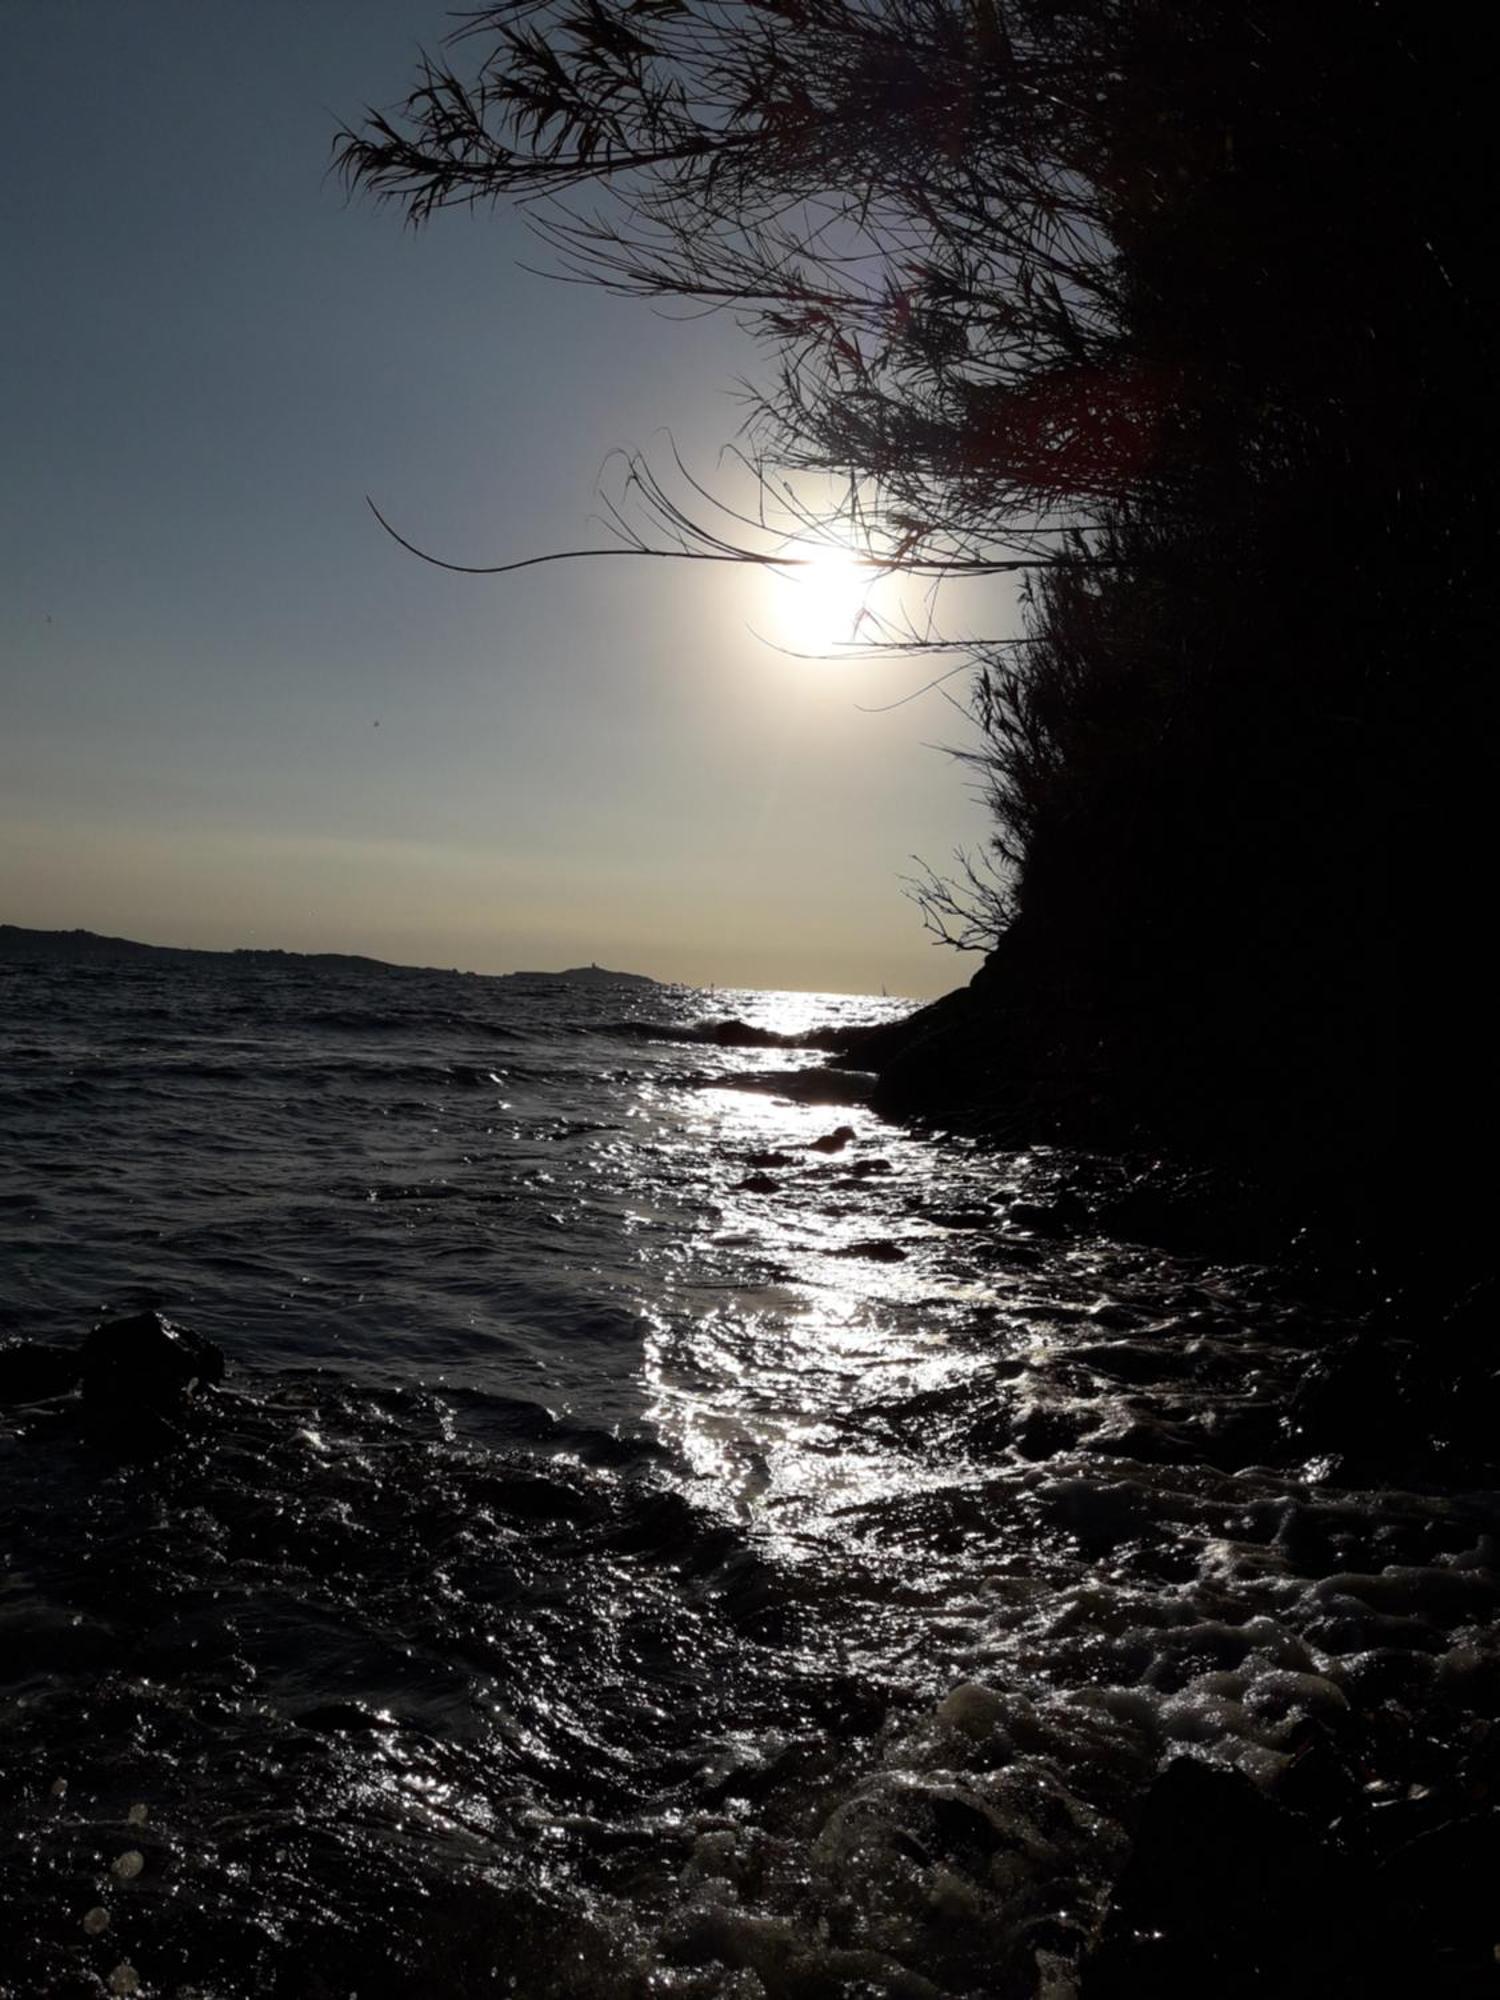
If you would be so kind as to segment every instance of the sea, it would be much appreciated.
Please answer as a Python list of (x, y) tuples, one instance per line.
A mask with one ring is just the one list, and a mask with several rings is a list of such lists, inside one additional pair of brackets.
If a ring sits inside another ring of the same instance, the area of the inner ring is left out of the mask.
[(76, 1346), (101, 1319), (155, 1309), (217, 1343), (228, 1371), (169, 1435), (87, 1426), (72, 1400), (0, 1411), (0, 1995), (591, 2000), (1068, 2000), (1129, 1852), (1141, 1799), (1181, 1757), (1275, 1788), (1320, 1729), (1390, 1704), (1456, 1736), (1483, 1726), (1497, 1665), (1492, 1494), (1365, 1480), (1308, 1449), (1291, 1418), (1298, 1381), (1357, 1311), (1275, 1266), (1101, 1225), (1094, 1192), (1137, 1168), (1053, 1148), (1011, 1153), (881, 1120), (863, 1078), (795, 1038), (906, 1012), (888, 999), (222, 959), (0, 965), (0, 1338)]

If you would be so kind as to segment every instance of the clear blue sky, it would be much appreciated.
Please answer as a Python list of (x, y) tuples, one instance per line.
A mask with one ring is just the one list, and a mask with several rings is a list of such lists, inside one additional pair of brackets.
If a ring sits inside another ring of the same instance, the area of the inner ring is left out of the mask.
[(413, 537), (458, 560), (497, 560), (596, 539), (588, 520), (604, 455), (667, 427), (703, 467), (740, 420), (732, 389), (755, 359), (727, 321), (668, 321), (641, 304), (527, 275), (516, 258), (539, 254), (513, 219), (455, 213), (414, 234), (394, 211), (347, 201), (326, 167), (337, 122), (404, 94), (418, 42), (436, 43), (451, 15), (423, 0), (12, 0), (3, 10), (8, 88), (0, 194), (6, 310), (0, 321), (0, 920), (47, 927), (84, 926), (165, 943), (329, 949), (492, 971), (593, 959), (684, 981), (931, 993), (960, 982), (974, 965), (930, 946), (897, 883), (914, 851), (939, 864), (985, 831), (958, 768), (925, 745), (961, 739), (961, 721), (936, 695), (887, 715), (860, 714), (926, 677), (913, 664), (793, 661), (755, 635), (802, 636), (795, 587), (755, 572), (616, 562), (479, 581), (427, 569), (384, 538), (362, 503), (367, 491)]

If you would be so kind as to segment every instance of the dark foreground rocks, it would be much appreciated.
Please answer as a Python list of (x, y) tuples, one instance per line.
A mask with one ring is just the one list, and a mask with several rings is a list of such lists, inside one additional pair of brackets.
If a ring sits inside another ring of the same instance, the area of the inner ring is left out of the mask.
[(101, 1411), (111, 1409), (142, 1409), (168, 1414), (181, 1409), (201, 1388), (218, 1384), (224, 1375), (224, 1356), (214, 1343), (191, 1329), (152, 1311), (98, 1323), (86, 1338), (81, 1355), (81, 1390), (85, 1404)]
[(0, 1408), (20, 1406), (51, 1399), (68, 1394), (77, 1388), (81, 1373), (80, 1358), (72, 1351), (39, 1343), (20, 1341), (0, 1346)]
[(1392, 1799), (1388, 1790), (1363, 1778), (1359, 1757), (1323, 1738), (1293, 1762), (1289, 1783), (1270, 1796), (1238, 1772), (1181, 1756), (1164, 1767), (1143, 1802), (1129, 1861), (1117, 1881), (1107, 1917), (1083, 1968), (1080, 2000), (1328, 2000), (1419, 1994), (1438, 2000), (1472, 2000), (1500, 1994), (1493, 1887), (1500, 1862), (1500, 1813), (1471, 1769), (1463, 1787)]
[(123, 1447), (151, 1447), (170, 1442), (202, 1394), (223, 1380), (226, 1359), (214, 1342), (154, 1310), (98, 1322), (77, 1351), (25, 1340), (0, 1346), (0, 1408), (52, 1407), (80, 1418), (85, 1432), (96, 1440)]

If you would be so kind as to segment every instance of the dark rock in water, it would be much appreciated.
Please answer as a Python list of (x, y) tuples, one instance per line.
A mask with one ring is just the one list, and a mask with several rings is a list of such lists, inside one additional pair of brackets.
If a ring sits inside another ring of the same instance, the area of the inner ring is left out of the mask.
[(1358, 1748), (1345, 1742), (1325, 1723), (1310, 1716), (1299, 1719), (1285, 1745), (1290, 1761), (1274, 1785), (1275, 1802), (1319, 1824), (1327, 1825), (1367, 1803), (1362, 1771), (1356, 1767)]
[(1500, 1376), (1494, 1365), (1492, 1299), (1485, 1310), (1478, 1288), (1444, 1318), (1434, 1312), (1429, 1323), (1408, 1305), (1390, 1324), (1377, 1323), (1333, 1344), (1311, 1362), (1289, 1402), (1284, 1421), (1287, 1439), (1306, 1452), (1337, 1453), (1362, 1473), (1440, 1473), (1451, 1479), (1462, 1465), (1476, 1481), (1492, 1477), (1500, 1452)]
[(1406, 1378), (1411, 1370), (1403, 1342), (1383, 1341), (1374, 1330), (1363, 1330), (1329, 1348), (1310, 1363), (1291, 1397), (1285, 1421), (1289, 1441), (1307, 1451), (1336, 1451), (1362, 1462), (1378, 1462), (1391, 1452), (1402, 1450), (1413, 1427)]
[(1344, 1864), (1297, 1815), (1279, 1809), (1243, 1775), (1179, 1757), (1164, 1769), (1147, 1795), (1130, 1859), (1119, 1879), (1102, 1933), (1084, 1968), (1083, 2000), (1191, 2000), (1343, 1995), (1390, 1990), (1367, 1982), (1383, 1963), (1380, 1915), (1355, 1898)]
[(79, 1384), (80, 1368), (78, 1356), (61, 1348), (34, 1342), (13, 1342), (0, 1347), (0, 1408), (51, 1399), (71, 1392)]
[(1022, 1456), (1032, 1463), (1043, 1461), (1074, 1445), (1093, 1420), (1087, 1415), (1073, 1408), (1051, 1406), (1035, 1402), (1026, 1405), (1018, 1412), (1013, 1431), (1015, 1446)]
[(1046, 1236), (1059, 1236), (1069, 1234), (1085, 1220), (1087, 1211), (1081, 1202), (1064, 1194), (1044, 1203), (1024, 1200), (1013, 1201), (1004, 1214), (1007, 1224)]
[(1433, 1945), (1468, 1953), (1478, 1968), (1488, 1956), (1492, 1970), (1495, 1926), (1494, 1888), (1500, 1876), (1500, 1810), (1494, 1807), (1460, 1816), (1415, 1838), (1392, 1854), (1377, 1878), (1405, 1926), (1425, 1932)]
[(833, 1132), (809, 1142), (809, 1149), (829, 1155), (839, 1152), (855, 1137), (854, 1129), (845, 1125), (839, 1127)]
[(392, 1724), (389, 1717), (358, 1701), (335, 1701), (312, 1706), (299, 1712), (293, 1717), (298, 1727), (322, 1735), (347, 1734), (368, 1734), (391, 1728)]
[(773, 1031), (762, 1029), (735, 1018), (729, 1018), (705, 1024), (700, 1032), (702, 1039), (724, 1047), (774, 1048), (796, 1046), (789, 1037)]
[(221, 1350), (205, 1337), (153, 1311), (98, 1323), (88, 1335), (81, 1352), (81, 1386), (85, 1408), (91, 1417), (107, 1419), (123, 1414), (146, 1412), (167, 1417), (181, 1411), (200, 1388), (222, 1381), (225, 1361)]
[(819, 1066), (770, 1072), (752, 1072), (718, 1079), (713, 1086), (759, 1092), (802, 1104), (861, 1105), (868, 1101), (875, 1080), (870, 1074)]

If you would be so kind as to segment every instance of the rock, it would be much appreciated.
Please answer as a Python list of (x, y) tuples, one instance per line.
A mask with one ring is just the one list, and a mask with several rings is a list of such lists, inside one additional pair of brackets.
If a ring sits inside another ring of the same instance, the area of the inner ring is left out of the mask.
[(1081, 1205), (1061, 1196), (1048, 1203), (1020, 1200), (1012, 1202), (1004, 1215), (1008, 1225), (1046, 1236), (1057, 1236), (1069, 1233), (1080, 1221), (1084, 1213)]
[(1275, 1785), (1274, 1796), (1280, 1805), (1325, 1825), (1365, 1803), (1360, 1772), (1352, 1766), (1350, 1750), (1328, 1725), (1315, 1717), (1304, 1716), (1294, 1727), (1284, 1746), (1290, 1760)]
[(369, 1734), (391, 1729), (393, 1725), (392, 1718), (358, 1701), (334, 1701), (313, 1706), (298, 1712), (293, 1718), (299, 1728), (321, 1735)]
[(1004, 1698), (993, 1689), (980, 1683), (965, 1682), (952, 1689), (937, 1706), (934, 1718), (942, 1728), (965, 1734), (980, 1742), (996, 1734), (1005, 1722), (1008, 1711)]
[(792, 1037), (760, 1028), (735, 1018), (729, 1018), (706, 1024), (699, 1032), (702, 1039), (722, 1047), (779, 1048), (796, 1045)]
[(712, 1087), (741, 1089), (775, 1096), (806, 1105), (861, 1105), (868, 1102), (874, 1083), (873, 1075), (828, 1067), (813, 1067), (782, 1071), (759, 1071), (719, 1078)]
[(37, 1402), (70, 1393), (78, 1384), (80, 1373), (79, 1358), (74, 1354), (55, 1346), (23, 1341), (0, 1345), (0, 1407)]
[(1034, 1463), (1050, 1458), (1075, 1444), (1081, 1434), (1096, 1420), (1074, 1408), (1032, 1402), (1019, 1409), (1013, 1431), (1014, 1448), (1027, 1460)]
[(1130, 1858), (1119, 1879), (1098, 1942), (1084, 1965), (1084, 2000), (1190, 2000), (1307, 1996), (1388, 1990), (1363, 1981), (1380, 1968), (1379, 1916), (1355, 1898), (1341, 1861), (1298, 1816), (1278, 1808), (1241, 1774), (1182, 1757), (1165, 1766), (1145, 1798)]
[(1374, 1330), (1360, 1330), (1311, 1360), (1290, 1398), (1283, 1423), (1291, 1448), (1309, 1453), (1337, 1452), (1364, 1467), (1388, 1457), (1399, 1457), (1415, 1429), (1409, 1381), (1410, 1367), (1407, 1343), (1382, 1340)]
[(222, 1351), (205, 1337), (153, 1311), (98, 1323), (86, 1338), (81, 1353), (81, 1387), (86, 1413), (107, 1420), (139, 1412), (168, 1417), (181, 1411), (201, 1388), (221, 1381), (225, 1370)]
[(842, 1150), (855, 1136), (854, 1129), (845, 1125), (838, 1127), (835, 1131), (809, 1142), (809, 1149), (827, 1155), (832, 1155)]
[(1441, 1945), (1469, 1956), (1477, 1970), (1493, 1962), (1492, 1949), (1496, 1933), (1494, 1890), (1500, 1865), (1500, 1809), (1491, 1808), (1458, 1816), (1422, 1834), (1395, 1851), (1376, 1877), (1380, 1889), (1400, 1915), (1403, 1926), (1426, 1935), (1434, 1947)]

